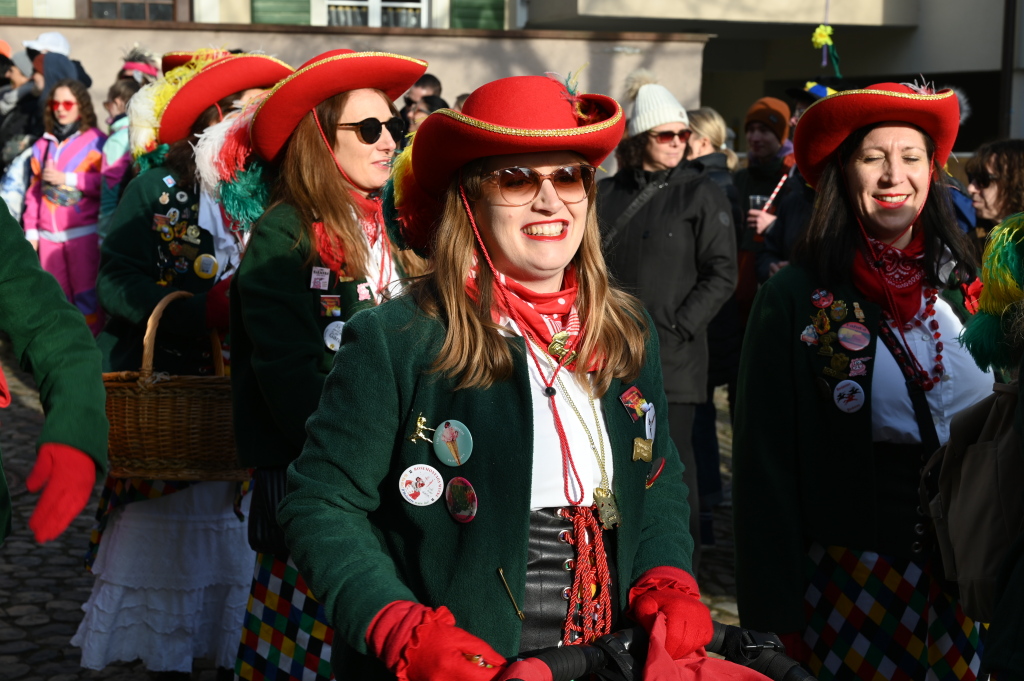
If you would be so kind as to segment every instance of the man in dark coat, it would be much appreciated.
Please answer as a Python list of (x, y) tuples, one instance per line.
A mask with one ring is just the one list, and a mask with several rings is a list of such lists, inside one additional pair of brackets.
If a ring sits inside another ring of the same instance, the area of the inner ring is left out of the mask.
[[(669, 428), (685, 467), (684, 479), (690, 491), (691, 535), (699, 536), (698, 492), (691, 436), (695, 407), (706, 400), (708, 362), (707, 325), (734, 290), (736, 282), (736, 241), (730, 204), (723, 190), (707, 175), (683, 161), (689, 132), (686, 111), (662, 85), (647, 83), (636, 89), (634, 109), (629, 124), (630, 137), (620, 145), (622, 170), (599, 183), (598, 211), (609, 269), (620, 285), (641, 299), (653, 319), (661, 342), (661, 359), (669, 412)], [(699, 562), (699, 544), (693, 554), (694, 575)], [(641, 195), (646, 199), (641, 206), (636, 200)]]

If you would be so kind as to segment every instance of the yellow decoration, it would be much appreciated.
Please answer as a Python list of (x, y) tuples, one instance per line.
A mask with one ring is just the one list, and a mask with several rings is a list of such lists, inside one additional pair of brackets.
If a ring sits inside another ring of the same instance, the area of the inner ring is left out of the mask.
[(405, 198), (404, 193), (406, 182), (412, 179), (412, 160), (415, 132), (408, 135), (409, 142), (405, 150), (401, 153), (395, 155), (393, 159), (392, 168), (392, 172), (394, 192), (394, 204), (397, 209), (402, 206)]
[(827, 45), (829, 46), (833, 45), (832, 35), (834, 31), (832, 27), (821, 23), (815, 30), (812, 36), (812, 43), (815, 48), (819, 49)]
[(991, 231), (983, 260), (982, 280), (985, 284), (979, 299), (979, 307), (982, 312), (1000, 316), (1012, 305), (1024, 298), (1024, 294), (1016, 280), (1016, 273), (1020, 265), (1017, 246), (1024, 238), (1024, 215), (1016, 215), (1006, 219)]

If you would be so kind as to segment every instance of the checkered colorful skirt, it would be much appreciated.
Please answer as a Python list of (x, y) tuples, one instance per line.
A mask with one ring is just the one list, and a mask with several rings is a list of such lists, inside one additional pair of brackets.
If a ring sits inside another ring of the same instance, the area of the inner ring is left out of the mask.
[(808, 625), (804, 640), (810, 650), (807, 666), (820, 681), (860, 679), (866, 681), (975, 681), (979, 671), (983, 646), (980, 635), (980, 625), (965, 615), (954, 598), (945, 591), (940, 579), (933, 577), (928, 566), (871, 552), (860, 552), (838, 547), (825, 547), (815, 544), (811, 549), (807, 565), (809, 584), (805, 597)]
[(236, 678), (252, 681), (327, 681), (334, 678), (330, 664), (334, 630), (328, 625), (324, 608), (314, 597), (292, 561), (280, 561), (270, 554), (259, 553), (257, 559), (235, 669)]

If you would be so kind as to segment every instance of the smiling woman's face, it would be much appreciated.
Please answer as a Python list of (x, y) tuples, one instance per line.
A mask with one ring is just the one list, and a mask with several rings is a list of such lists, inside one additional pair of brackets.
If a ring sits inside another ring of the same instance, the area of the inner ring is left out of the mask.
[[(559, 290), (564, 271), (580, 247), (586, 226), (589, 197), (577, 203), (566, 203), (559, 196), (550, 179), (544, 179), (536, 197), (526, 205), (512, 206), (501, 195), (495, 181), (485, 180), (481, 186), (481, 196), (473, 204), (473, 211), (484, 243), (497, 270), (534, 291), (551, 292)], [(492, 157), (483, 168), (484, 173), (500, 169), (515, 167), (531, 168), (542, 174), (548, 174), (563, 166), (578, 165), (584, 162), (577, 154), (567, 151), (520, 154)]]
[[(870, 131), (846, 165), (846, 177), (849, 188), (849, 194), (855, 213), (869, 235), (885, 243), (893, 243), (919, 214), (928, 196), (931, 177), (931, 165), (924, 136), (917, 128), (895, 123), (882, 125)], [(904, 238), (909, 240), (910, 232)]]

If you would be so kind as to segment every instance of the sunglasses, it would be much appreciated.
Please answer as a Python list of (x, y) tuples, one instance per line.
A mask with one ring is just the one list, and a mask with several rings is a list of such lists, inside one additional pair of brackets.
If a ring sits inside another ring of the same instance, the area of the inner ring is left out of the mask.
[(405, 124), (400, 117), (393, 117), (384, 123), (376, 118), (368, 118), (356, 123), (338, 123), (339, 128), (355, 129), (364, 144), (374, 144), (379, 140), (385, 127), (395, 142), (399, 143), (405, 132)]
[(985, 189), (989, 187), (993, 181), (997, 181), (1000, 177), (998, 175), (994, 175), (987, 172), (981, 172), (977, 173), (967, 173), (969, 184), (972, 184), (979, 189)]
[(589, 196), (594, 184), (595, 170), (592, 166), (580, 164), (559, 167), (550, 173), (543, 174), (532, 168), (526, 167), (513, 167), (496, 170), (484, 174), (482, 178), (496, 181), (501, 196), (510, 206), (521, 206), (529, 204), (538, 196), (544, 180), (550, 180), (558, 197), (563, 203), (570, 204), (579, 203)]
[(686, 143), (690, 138), (693, 130), (685, 129), (687, 130), (673, 131), (668, 131), (650, 132), (649, 134), (660, 144), (669, 144), (674, 138), (678, 137), (681, 143)]
[(56, 112), (63, 108), (63, 110), (69, 112), (77, 105), (77, 101), (53, 101), (51, 104), (51, 109)]

